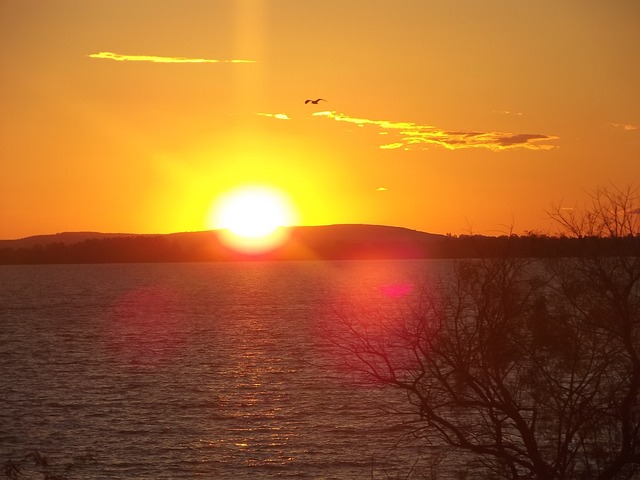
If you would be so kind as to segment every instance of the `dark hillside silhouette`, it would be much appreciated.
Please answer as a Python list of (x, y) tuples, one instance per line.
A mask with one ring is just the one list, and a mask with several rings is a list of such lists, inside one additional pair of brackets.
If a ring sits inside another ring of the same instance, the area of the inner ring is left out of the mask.
[(129, 233), (106, 233), (85, 231), (79, 232), (65, 232), (47, 235), (37, 235), (19, 239), (11, 240), (0, 240), (0, 249), (5, 248), (28, 248), (40, 245), (42, 246), (55, 243), (60, 243), (68, 245), (82, 242), (88, 240), (111, 238), (120, 237), (135, 236), (135, 234)]
[(358, 259), (467, 258), (485, 258), (509, 255), (524, 257), (571, 257), (582, 251), (597, 251), (599, 255), (617, 254), (620, 247), (633, 251), (640, 239), (631, 236), (613, 243), (610, 239), (595, 237), (570, 238), (539, 235), (506, 235), (495, 237), (475, 235), (448, 236), (428, 233), (398, 227), (371, 225), (342, 224), (336, 225), (291, 228), (289, 241), (274, 251), (258, 255), (241, 254), (233, 251), (221, 244), (216, 231), (191, 232), (157, 235), (142, 235), (75, 232), (0, 241), (0, 264), (116, 263), (192, 262), (254, 260), (335, 260)]

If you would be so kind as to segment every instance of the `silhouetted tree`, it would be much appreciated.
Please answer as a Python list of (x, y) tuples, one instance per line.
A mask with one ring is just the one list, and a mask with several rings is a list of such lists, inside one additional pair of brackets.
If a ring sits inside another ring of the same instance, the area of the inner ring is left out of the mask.
[[(489, 259), (457, 261), (452, 279), (430, 284), (402, 312), (376, 307), (373, 311), (341, 312), (334, 343), (348, 354), (341, 357), (368, 380), (406, 392), (406, 401), (393, 409), (409, 427), (413, 438), (425, 445), (444, 445), (464, 454), (467, 466), (475, 466), (476, 478), (545, 479), (610, 479), (639, 478), (640, 462), (640, 214), (637, 192), (631, 189), (621, 190), (597, 189), (587, 209), (556, 209), (551, 213), (569, 236), (595, 240), (568, 257), (536, 261), (507, 254)], [(467, 479), (475, 476), (467, 470)]]

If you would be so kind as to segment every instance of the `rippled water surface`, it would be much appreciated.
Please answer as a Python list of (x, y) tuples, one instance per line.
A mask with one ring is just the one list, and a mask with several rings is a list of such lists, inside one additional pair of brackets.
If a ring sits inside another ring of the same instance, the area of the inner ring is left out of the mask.
[(382, 415), (379, 405), (394, 400), (392, 392), (359, 385), (336, 366), (327, 344), (324, 324), (331, 319), (336, 305), (364, 302), (368, 304), (401, 302), (411, 295), (421, 278), (447, 265), (426, 261), (355, 261), (351, 262), (298, 262), (96, 265), (0, 266), (0, 460), (16, 459), (35, 449), (47, 457), (52, 469), (73, 465), (63, 474), (69, 478), (172, 479), (210, 478), (221, 479), (278, 478), (351, 479), (385, 478), (408, 467), (417, 454), (414, 446), (395, 445), (400, 435), (396, 419)]

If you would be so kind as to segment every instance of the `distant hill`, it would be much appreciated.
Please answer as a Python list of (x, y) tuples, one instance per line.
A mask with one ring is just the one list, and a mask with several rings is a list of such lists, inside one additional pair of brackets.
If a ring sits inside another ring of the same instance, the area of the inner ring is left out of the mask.
[(619, 253), (621, 248), (633, 255), (640, 251), (640, 238), (610, 239), (551, 237), (536, 235), (491, 237), (475, 235), (449, 236), (427, 233), (400, 227), (356, 224), (340, 224), (338, 225), (291, 227), (287, 241), (277, 249), (258, 255), (242, 254), (231, 250), (220, 242), (218, 231), (210, 231), (139, 235), (122, 233), (70, 232), (0, 241), (0, 264), (101, 263), (139, 263), (259, 260), (325, 260), (447, 258), (474, 258), (504, 256), (551, 257)]
[[(427, 233), (400, 227), (360, 224), (339, 224), (322, 226), (296, 227), (291, 227), (292, 235), (315, 244), (325, 242), (338, 240), (343, 241), (355, 241), (360, 242), (378, 238), (412, 241), (418, 238), (443, 237), (440, 235)], [(54, 244), (63, 244), (68, 246), (90, 240), (95, 240), (126, 237), (164, 237), (169, 239), (187, 242), (216, 233), (211, 231), (184, 232), (165, 234), (104, 233), (100, 232), (65, 232), (53, 234), (31, 236), (19, 239), (5, 240), (0, 240), (0, 248), (30, 248), (38, 245), (43, 246)]]
[(55, 243), (70, 245), (82, 242), (86, 240), (120, 237), (129, 237), (136, 236), (136, 234), (120, 233), (81, 232), (63, 232), (54, 234), (31, 236), (19, 239), (5, 240), (0, 240), (0, 248), (30, 248), (38, 245), (42, 246)]
[(421, 258), (427, 254), (429, 244), (444, 236), (399, 227), (371, 225), (341, 224), (337, 225), (293, 227), (289, 230), (288, 242), (274, 251), (258, 255), (240, 254), (231, 250), (220, 242), (217, 231), (186, 232), (167, 234), (149, 234), (141, 235), (121, 233), (83, 232), (67, 232), (49, 235), (41, 235), (13, 240), (0, 240), (0, 264), (74, 263), (149, 262), (196, 261), (220, 261), (258, 259), (291, 260), (366, 258)]
[(431, 246), (446, 237), (442, 235), (427, 233), (400, 227), (359, 224), (338, 224), (333, 225), (306, 227), (297, 227), (291, 231), (290, 254), (295, 247), (304, 248), (309, 253), (316, 257), (326, 259), (365, 258), (422, 258), (428, 255)]

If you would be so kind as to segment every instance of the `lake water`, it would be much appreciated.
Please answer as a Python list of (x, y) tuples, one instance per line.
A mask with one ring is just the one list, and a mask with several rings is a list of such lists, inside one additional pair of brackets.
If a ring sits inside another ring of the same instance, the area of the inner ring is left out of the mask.
[(384, 308), (409, 301), (426, 276), (449, 270), (449, 261), (410, 261), (281, 262), (173, 264), (0, 266), (0, 461), (19, 460), (35, 449), (49, 460), (49, 471), (69, 478), (168, 479), (231, 479), (278, 478), (342, 479), (395, 478), (406, 473), (418, 456), (417, 446), (402, 442), (397, 418), (384, 415), (379, 406), (397, 400), (394, 392), (360, 384), (334, 364), (338, 363), (327, 343), (326, 326), (340, 306), (363, 304)]

